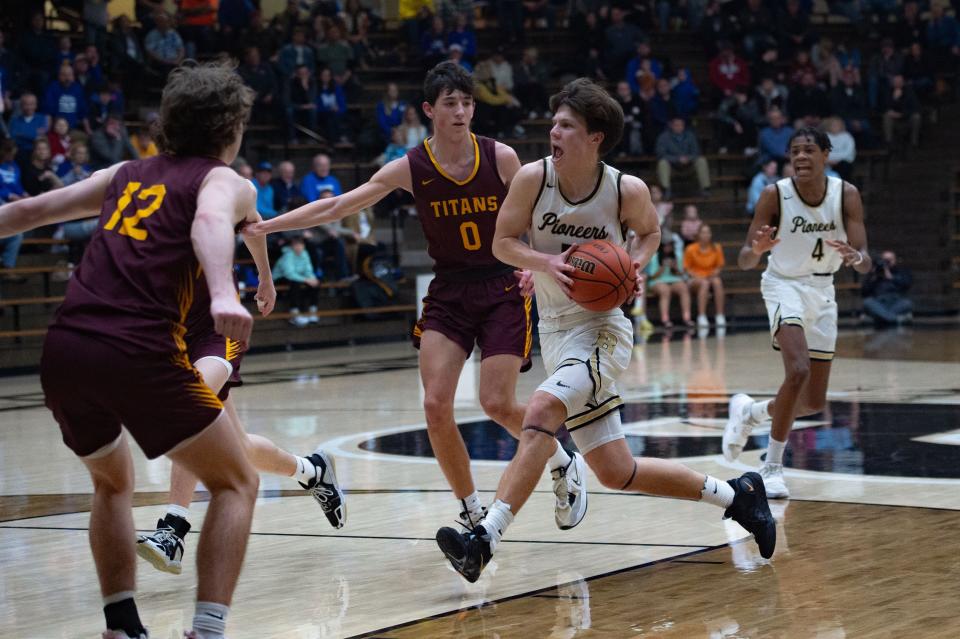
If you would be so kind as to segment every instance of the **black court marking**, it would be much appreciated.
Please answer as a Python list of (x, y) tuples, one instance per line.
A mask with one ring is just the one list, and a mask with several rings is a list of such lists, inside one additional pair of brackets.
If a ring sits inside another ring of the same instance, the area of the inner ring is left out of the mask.
[[(872, 476), (960, 479), (960, 446), (914, 441), (918, 437), (955, 430), (960, 424), (960, 404), (916, 404), (891, 402), (830, 401), (826, 410), (817, 419), (828, 421), (829, 425), (791, 431), (784, 458), (785, 466), (802, 470)], [(626, 440), (632, 454), (646, 457), (679, 458), (721, 455), (721, 428), (703, 428), (705, 436), (659, 436), (627, 434)], [(628, 402), (620, 409), (623, 423), (640, 422), (672, 417), (681, 422), (701, 419), (726, 420), (727, 401), (667, 402)], [(510, 461), (516, 452), (516, 441), (494, 421), (485, 420), (458, 425), (472, 460)], [(359, 447), (366, 451), (420, 457), (433, 457), (426, 428), (379, 436), (362, 442)], [(765, 449), (769, 440), (769, 434), (751, 436), (744, 450)], [(568, 446), (574, 446), (567, 433), (561, 429), (560, 439)]]

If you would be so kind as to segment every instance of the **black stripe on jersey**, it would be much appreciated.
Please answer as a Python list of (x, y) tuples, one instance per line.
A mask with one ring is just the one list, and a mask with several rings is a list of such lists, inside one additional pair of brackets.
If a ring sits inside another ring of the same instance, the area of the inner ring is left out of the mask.
[(543, 193), (546, 184), (547, 166), (547, 158), (543, 158), (543, 170), (540, 187), (532, 209), (531, 210), (535, 209)]
[(599, 191), (604, 179), (606, 165), (602, 162), (598, 163), (600, 169), (599, 176), (592, 192), (585, 198), (577, 202), (573, 202), (566, 198), (563, 193), (559, 183), (559, 179), (557, 179), (557, 189), (560, 194), (561, 198), (571, 206), (578, 206), (589, 202)]
[(827, 197), (829, 182), (829, 178), (825, 175), (825, 184), (823, 196), (819, 202), (815, 204), (806, 201), (797, 186), (795, 178), (790, 178), (796, 193), (800, 200), (807, 206), (813, 208), (817, 208), (821, 206)]
[(622, 198), (621, 183), (623, 175), (622, 171), (618, 172), (616, 184), (618, 203), (618, 221), (620, 221), (619, 227), (621, 234), (621, 241), (626, 243), (627, 231), (627, 225), (622, 220)]
[(778, 184), (774, 183), (775, 188), (777, 193), (777, 212), (776, 219), (771, 226), (774, 226), (777, 230), (775, 234), (774, 233), (774, 238), (779, 235), (781, 221), (782, 219), (782, 208), (781, 195)]

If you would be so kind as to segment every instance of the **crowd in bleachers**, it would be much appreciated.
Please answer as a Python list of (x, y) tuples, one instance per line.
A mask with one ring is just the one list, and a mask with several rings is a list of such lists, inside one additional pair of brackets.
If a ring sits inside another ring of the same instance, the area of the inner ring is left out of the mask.
[[(35, 195), (84, 178), (94, 170), (126, 158), (148, 157), (158, 152), (149, 132), (165, 75), (186, 58), (206, 59), (227, 53), (238, 61), (238, 72), (256, 93), (252, 124), (276, 128), (289, 145), (310, 144), (330, 150), (361, 149), (353, 158), (389, 162), (429, 135), (418, 105), (418, 93), (389, 82), (372, 118), (360, 119), (351, 107), (363, 98), (364, 71), (384, 65), (424, 69), (447, 58), (473, 70), (477, 82), (475, 131), (507, 140), (526, 137), (530, 122), (549, 116), (547, 96), (565, 78), (583, 74), (606, 84), (625, 108), (626, 130), (615, 157), (653, 156), (664, 206), (672, 200), (676, 175), (690, 173), (701, 196), (710, 196), (714, 174), (707, 154), (742, 154), (754, 159), (745, 210), (750, 214), (761, 189), (788, 171), (784, 145), (796, 125), (825, 126), (832, 141), (831, 170), (854, 181), (858, 149), (918, 145), (925, 110), (951, 98), (960, 54), (960, 26), (943, 1), (830, 0), (829, 11), (850, 21), (858, 37), (835, 42), (811, 22), (812, 0), (716, 0), (500, 0), (479, 4), (463, 0), (400, 0), (396, 38), (370, 37), (388, 28), (378, 4), (365, 0), (290, 0), (282, 12), (267, 18), (253, 0), (178, 0), (175, 15), (162, 0), (137, 0), (135, 17), (109, 18), (104, 1), (53, 3), (81, 8), (50, 21), (41, 12), (12, 14), (0, 37), (0, 201)], [(237, 164), (257, 188), (259, 213), (267, 219), (306, 202), (341, 192), (328, 153), (318, 153), (308, 174), (299, 176), (288, 157), (258, 157), (255, 165)], [(357, 227), (317, 229), (304, 240), (317, 272), (329, 279), (349, 278), (356, 269), (350, 258), (356, 243), (371, 240)], [(656, 50), (654, 37), (680, 29), (700, 34), (707, 74), (701, 78)], [(569, 56), (546, 59), (525, 38), (531, 30), (569, 29)], [(91, 228), (78, 224), (55, 231), (76, 244), (68, 259), (75, 261)], [(1, 243), (4, 268), (16, 265), (15, 240)], [(477, 31), (496, 22), (496, 45), (483, 47)], [(712, 121), (714, 132), (707, 143), (696, 134), (702, 121)], [(668, 206), (662, 220), (669, 231), (673, 222)]]

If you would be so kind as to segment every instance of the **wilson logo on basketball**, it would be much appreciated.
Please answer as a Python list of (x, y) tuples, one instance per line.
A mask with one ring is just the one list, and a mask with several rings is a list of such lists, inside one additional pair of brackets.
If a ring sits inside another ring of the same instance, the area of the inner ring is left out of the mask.
[(595, 274), (596, 263), (592, 261), (587, 260), (574, 256), (570, 258), (569, 263), (577, 269), (588, 274)]

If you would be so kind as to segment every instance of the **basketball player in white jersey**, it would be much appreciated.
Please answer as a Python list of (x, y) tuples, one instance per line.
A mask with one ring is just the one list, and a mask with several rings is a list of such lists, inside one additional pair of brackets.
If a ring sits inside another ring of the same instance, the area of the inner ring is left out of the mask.
[[(474, 109), (472, 76), (460, 66), (446, 61), (433, 68), (425, 77), (423, 110), (433, 123), (434, 134), (406, 155), (385, 165), (367, 183), (337, 197), (318, 200), (268, 221), (245, 227), (244, 234), (258, 234), (306, 228), (336, 221), (375, 204), (398, 188), (413, 194), (436, 274), (424, 303), (424, 312), (413, 334), (420, 350), (420, 367), (429, 440), (437, 460), (459, 504), (461, 522), (472, 529), (485, 512), (472, 478), (469, 454), (454, 418), (454, 394), (466, 359), (477, 343), (481, 352), (479, 398), (483, 411), (518, 438), (525, 408), (515, 400), (516, 384), (523, 360), (528, 357), (531, 341), (530, 300), (520, 296), (528, 287), (528, 273), (515, 280), (513, 269), (495, 258), (491, 251), (497, 216), (509, 186), (521, 165), (515, 151), (509, 146), (469, 132)], [(554, 480), (556, 526), (564, 530), (578, 525), (586, 511), (585, 460), (578, 454), (569, 455), (556, 441), (548, 465)]]
[(722, 442), (724, 456), (732, 462), (742, 451), (754, 426), (772, 417), (769, 445), (761, 472), (769, 498), (789, 498), (789, 492), (783, 477), (783, 453), (794, 419), (823, 411), (837, 334), (837, 318), (833, 274), (844, 264), (866, 274), (873, 268), (868, 252), (860, 192), (852, 184), (824, 174), (831, 145), (827, 135), (814, 127), (799, 128), (789, 139), (788, 152), (796, 175), (764, 188), (737, 264), (746, 271), (756, 267), (764, 253), (771, 251), (760, 288), (768, 311), (773, 348), (781, 352), (786, 376), (774, 400), (756, 401), (744, 393), (732, 396)]
[(471, 582), (477, 580), (511, 521), (533, 491), (545, 463), (554, 449), (556, 433), (564, 423), (587, 463), (604, 486), (612, 489), (704, 501), (720, 507), (755, 536), (763, 557), (772, 556), (777, 534), (759, 475), (753, 472), (727, 482), (703, 475), (673, 461), (633, 457), (623, 435), (618, 408), (622, 403), (616, 387), (618, 377), (629, 365), (633, 344), (632, 324), (619, 308), (606, 312), (587, 311), (569, 299), (571, 266), (565, 262), (579, 240), (602, 239), (627, 247), (626, 231), (636, 232), (637, 240), (632, 249), (633, 267), (637, 271), (644, 267), (661, 241), (658, 221), (646, 184), (599, 161), (601, 157), (617, 145), (623, 130), (623, 113), (617, 101), (589, 79), (577, 79), (566, 86), (549, 101), (554, 117), (551, 132), (552, 157), (523, 166), (515, 178), (498, 220), (493, 252), (502, 261), (534, 272), (542, 353), (549, 376), (527, 403), (518, 450), (499, 483), (496, 499), (479, 525), (464, 533), (446, 527), (437, 531), (437, 543), (455, 569)]

